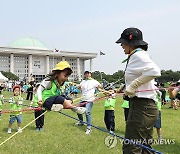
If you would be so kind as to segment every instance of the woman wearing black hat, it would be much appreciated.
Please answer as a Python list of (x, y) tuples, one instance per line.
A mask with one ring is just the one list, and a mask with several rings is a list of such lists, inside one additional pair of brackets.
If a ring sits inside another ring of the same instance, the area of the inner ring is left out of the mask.
[[(125, 70), (125, 78), (126, 86), (125, 95), (129, 97), (130, 106), (129, 111), (128, 119), (126, 125), (125, 138), (140, 142), (146, 146), (150, 147), (152, 140), (153, 127), (157, 118), (158, 112), (157, 107), (155, 103), (155, 91), (152, 90), (155, 88), (153, 79), (161, 75), (160, 70), (157, 66), (152, 60), (147, 53), (148, 45), (143, 39), (142, 33), (139, 29), (135, 28), (127, 28), (122, 32), (120, 39), (115, 42), (121, 45), (124, 50), (125, 54), (127, 54), (128, 58), (122, 62), (127, 62)], [(146, 149), (142, 149), (138, 146), (133, 145), (133, 144), (128, 142), (124, 142), (123, 147), (123, 153), (127, 154), (132, 153), (152, 153)]]

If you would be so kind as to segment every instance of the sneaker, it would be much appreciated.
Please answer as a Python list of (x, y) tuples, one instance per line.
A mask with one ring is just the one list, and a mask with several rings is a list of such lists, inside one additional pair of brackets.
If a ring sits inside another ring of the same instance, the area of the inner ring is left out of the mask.
[(88, 135), (92, 132), (91, 128), (87, 128), (85, 134)]
[(8, 128), (8, 132), (6, 133), (11, 134), (12, 133), (10, 128)]
[(39, 128), (36, 128), (37, 133), (39, 130)]
[(80, 122), (75, 123), (75, 126), (83, 126), (85, 124), (83, 123), (79, 121)]
[(63, 105), (61, 104), (53, 104), (51, 108), (51, 111), (59, 112), (60, 111), (63, 109)]
[(43, 128), (39, 128), (39, 131), (43, 131)]
[(19, 132), (17, 133), (22, 133), (22, 129), (20, 128), (19, 127), (17, 131)]
[(81, 114), (85, 113), (86, 109), (87, 108), (81, 107), (76, 107), (71, 110), (74, 111), (76, 113)]
[(115, 134), (113, 130), (112, 132), (110, 129), (109, 133), (113, 135)]

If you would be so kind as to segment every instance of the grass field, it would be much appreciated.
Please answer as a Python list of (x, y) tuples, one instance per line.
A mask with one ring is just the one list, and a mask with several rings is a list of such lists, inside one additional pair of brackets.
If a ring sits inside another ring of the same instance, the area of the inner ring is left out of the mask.
[[(109, 135), (96, 129), (93, 129), (92, 134), (88, 135), (89, 136), (85, 135), (86, 126), (73, 126), (78, 121), (76, 121), (61, 114), (52, 112), (45, 113), (45, 124), (43, 132), (36, 132), (34, 123), (25, 128), (22, 133), (15, 136), (0, 147), (0, 154), (49, 154), (68, 153), (72, 154), (77, 153), (79, 154), (84, 153), (92, 153), (90, 154), (99, 153), (106, 154), (111, 153), (113, 154), (118, 153), (122, 153), (122, 145), (119, 139), (117, 144), (114, 148), (110, 148), (105, 145), (105, 138)], [(174, 154), (179, 153), (180, 147), (180, 114), (179, 110), (168, 109), (168, 104), (162, 108), (162, 131), (163, 139), (174, 139), (176, 144), (171, 144), (153, 145), (153, 148), (164, 153)], [(121, 107), (122, 101), (121, 97), (118, 97), (117, 100), (115, 112), (116, 129), (115, 133), (121, 136), (124, 136), (125, 129), (125, 125), (123, 111)], [(99, 101), (94, 104), (92, 111), (92, 115), (93, 125), (105, 128), (104, 119), (103, 101)], [(1, 143), (16, 132), (17, 128), (17, 124), (15, 122), (13, 125), (13, 132), (11, 135), (7, 134), (7, 129), (9, 118), (9, 114), (3, 114), (0, 123), (0, 143)], [(34, 113), (24, 113), (23, 118), (22, 127), (31, 122), (34, 118)], [(69, 110), (63, 110), (63, 112), (72, 116), (77, 117), (75, 113)], [(3, 93), (5, 98), (9, 98), (9, 96), (13, 93), (5, 92)], [(3, 109), (9, 109), (9, 104), (5, 103), (3, 106)], [(154, 129), (154, 138), (158, 138), (156, 132)], [(22, 95), (25, 97), (25, 94)]]

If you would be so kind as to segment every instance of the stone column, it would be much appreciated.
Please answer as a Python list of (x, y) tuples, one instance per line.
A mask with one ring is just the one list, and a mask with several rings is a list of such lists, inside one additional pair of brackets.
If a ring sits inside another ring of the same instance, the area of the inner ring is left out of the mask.
[(77, 58), (77, 69), (78, 81), (82, 80), (81, 79), (80, 66), (80, 60), (78, 56)]
[(62, 60), (63, 61), (65, 61), (65, 57), (63, 55)]
[(28, 81), (32, 80), (31, 79), (32, 71), (32, 55), (29, 55), (28, 58)]
[(14, 73), (14, 54), (12, 52), (10, 55), (10, 72), (13, 73)]
[(93, 64), (92, 59), (90, 59), (90, 72), (92, 72), (92, 66)]
[(49, 74), (49, 68), (50, 70), (49, 61), (49, 55), (47, 55), (46, 58), (46, 74)]

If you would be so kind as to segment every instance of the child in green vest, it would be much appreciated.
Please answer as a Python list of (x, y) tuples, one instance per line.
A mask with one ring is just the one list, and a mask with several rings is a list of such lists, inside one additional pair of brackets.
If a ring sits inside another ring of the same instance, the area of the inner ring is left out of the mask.
[[(36, 131), (38, 132), (43, 130), (44, 122), (44, 115), (40, 116), (40, 115), (44, 113), (44, 109), (40, 110), (34, 110), (34, 114), (36, 120), (35, 122), (36, 126)], [(31, 104), (30, 104), (33, 108), (37, 109), (39, 106), (37, 102), (35, 100), (34, 102), (34, 98), (33, 99), (31, 102)], [(38, 88), (40, 85), (40, 83), (37, 83), (34, 88), (34, 90), (33, 90), (35, 94), (34, 97), (35, 97), (37, 97), (37, 93), (36, 92)], [(36, 119), (38, 116), (40, 118)]]
[(64, 91), (63, 87), (64, 83), (72, 73), (72, 69), (70, 67), (69, 63), (65, 61), (60, 61), (52, 71), (52, 73), (48, 75), (48, 77), (43, 80), (37, 90), (37, 94), (34, 98), (34, 102), (48, 110), (52, 111), (56, 111), (59, 112), (62, 108), (71, 109), (75, 112), (81, 114), (82, 114), (87, 110), (83, 107), (79, 107), (72, 105), (72, 100), (64, 95), (63, 95), (62, 91)]
[(161, 105), (162, 107), (161, 98), (161, 93), (158, 89), (158, 91), (156, 91), (156, 102), (158, 110), (159, 111), (158, 118), (154, 126), (156, 128), (158, 136), (158, 140), (161, 142), (162, 137), (161, 132)]
[(10, 100), (9, 101), (11, 110), (14, 110), (12, 111), (16, 110), (16, 112), (12, 112), (10, 116), (8, 131), (8, 134), (12, 134), (11, 133), (12, 124), (16, 121), (14, 120), (17, 120), (18, 130), (19, 133), (23, 132), (22, 131), (21, 127), (22, 119), (22, 112), (17, 110), (21, 110), (22, 108), (23, 99), (20, 94), (21, 88), (21, 87), (17, 85), (18, 86), (14, 86), (13, 88), (13, 92), (14, 96), (10, 98)]
[(124, 114), (125, 120), (126, 122), (128, 118), (129, 108), (129, 101), (128, 101), (123, 98), (123, 102), (122, 107), (124, 110)]
[(4, 96), (2, 95), (0, 95), (0, 119), (1, 121), (1, 117), (2, 105), (4, 101)]
[(107, 130), (111, 132), (112, 133), (114, 132), (115, 128), (115, 119), (114, 110), (116, 101), (115, 94), (114, 90), (109, 90), (109, 93), (103, 93), (108, 96), (107, 97), (104, 103), (105, 112), (104, 117), (104, 121), (106, 125)]

